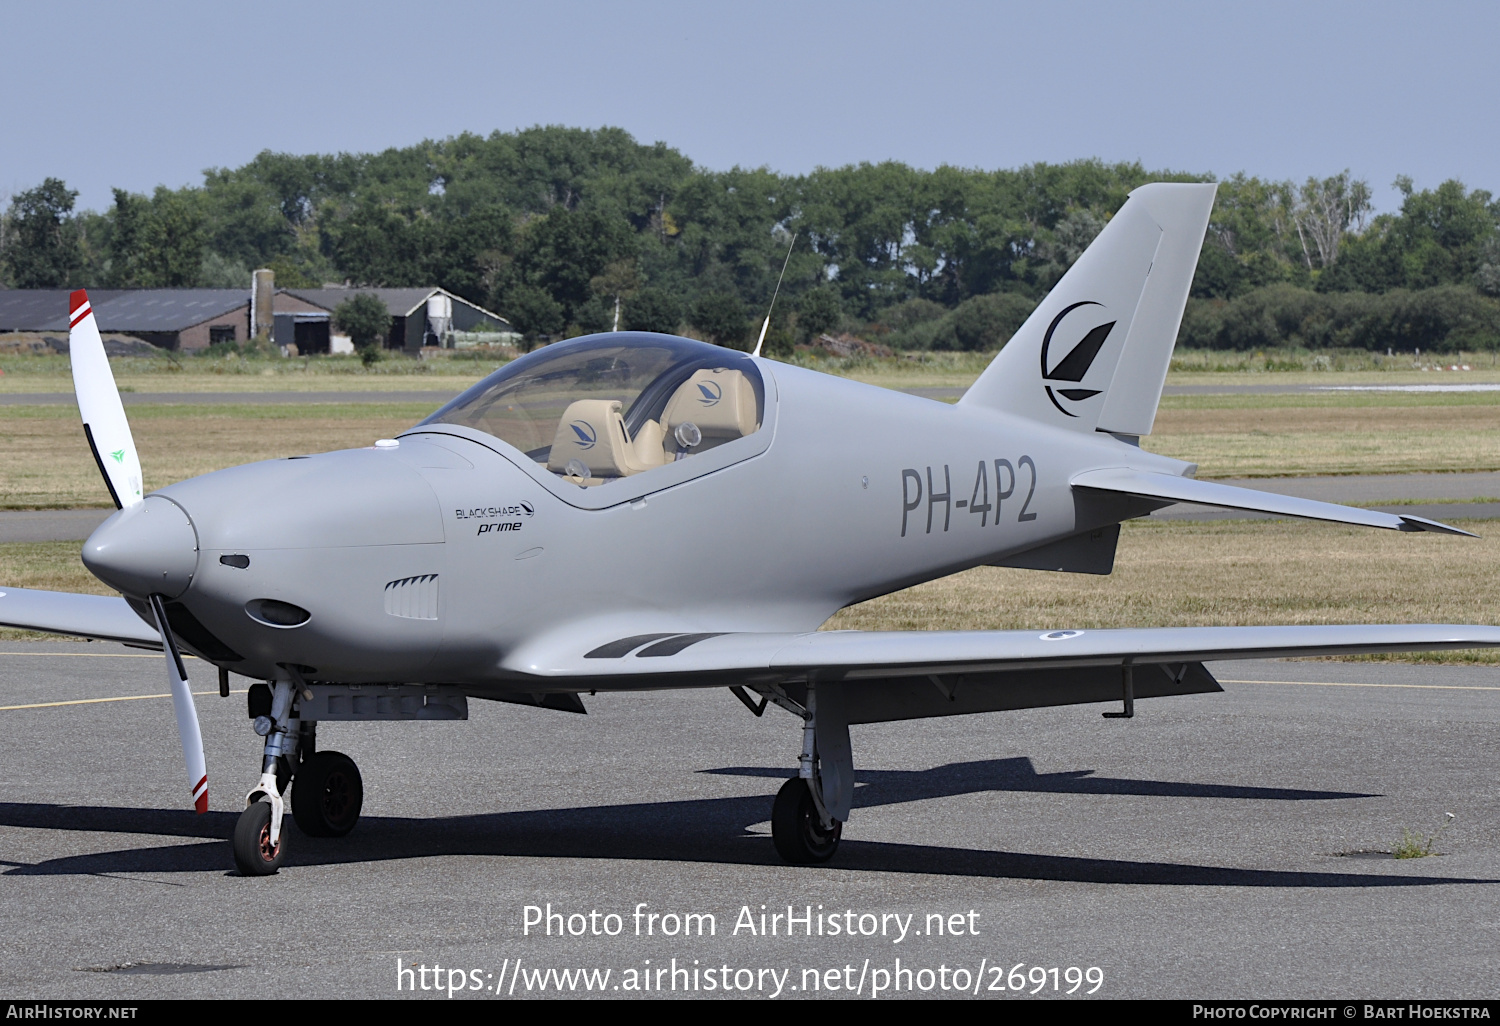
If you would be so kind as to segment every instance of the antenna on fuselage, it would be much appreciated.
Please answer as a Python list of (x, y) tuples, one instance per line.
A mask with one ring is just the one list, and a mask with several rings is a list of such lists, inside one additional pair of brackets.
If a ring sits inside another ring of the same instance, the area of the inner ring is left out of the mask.
[(752, 357), (759, 357), (768, 329), (775, 302), (794, 246), (799, 233), (794, 233), (776, 285), (768, 312), (761, 329), (757, 343), (752, 353)]

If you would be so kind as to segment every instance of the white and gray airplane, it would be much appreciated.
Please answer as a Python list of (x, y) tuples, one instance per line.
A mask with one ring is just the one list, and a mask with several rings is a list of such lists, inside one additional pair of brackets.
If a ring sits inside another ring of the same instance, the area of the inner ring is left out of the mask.
[(1500, 646), (1497, 626), (1392, 625), (890, 632), (819, 631), (830, 615), (851, 604), (980, 565), (1109, 574), (1122, 522), (1178, 501), (1396, 530), (1466, 533), (1435, 522), (1194, 480), (1195, 466), (1141, 448), (1151, 429), (1214, 197), (1214, 185), (1150, 184), (1136, 191), (958, 403), (948, 405), (677, 337), (634, 332), (595, 335), (550, 345), (507, 364), (401, 435), (364, 448), (261, 462), (204, 475), (143, 495), (139, 458), (85, 293), (72, 294), (71, 363), (85, 434), (118, 509), (83, 545), (83, 563), (121, 598), (4, 589), (0, 624), (163, 649), (195, 807), (208, 809), (206, 766), (183, 651), (217, 667), (222, 695), (230, 672), (250, 678), (248, 716), (265, 740), (261, 774), (233, 831), (234, 862), (245, 875), (276, 873), (286, 850), (283, 791), (303, 834), (338, 837), (355, 827), (364, 797), (359, 771), (346, 755), (317, 749), (318, 722), (466, 719), (469, 698), (583, 713), (582, 693), (724, 687), (759, 716), (771, 703), (793, 714), (802, 728), (799, 768), (772, 803), (773, 844), (789, 863), (821, 862), (833, 856), (854, 795), (851, 724), (1117, 700), (1128, 718), (1136, 699), (1221, 691), (1204, 661)]

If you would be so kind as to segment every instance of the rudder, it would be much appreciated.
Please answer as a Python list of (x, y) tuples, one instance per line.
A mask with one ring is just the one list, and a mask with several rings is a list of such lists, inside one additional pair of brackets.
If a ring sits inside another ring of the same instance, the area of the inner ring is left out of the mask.
[(1212, 207), (1216, 184), (1154, 183), (1135, 189), (1117, 214), (1040, 304), (960, 401), (961, 405), (995, 409), (1074, 429), (1137, 436), (1150, 433)]

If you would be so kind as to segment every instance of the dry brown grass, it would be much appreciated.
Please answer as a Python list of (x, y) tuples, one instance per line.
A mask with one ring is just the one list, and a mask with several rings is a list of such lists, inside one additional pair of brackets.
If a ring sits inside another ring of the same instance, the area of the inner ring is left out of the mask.
[(1426, 402), (1402, 402), (1411, 397), (1382, 395), (1377, 406), (1366, 393), (1348, 397), (1302, 396), (1239, 397), (1245, 402), (1204, 404), (1164, 401), (1146, 448), (1200, 465), (1199, 477), (1238, 477), (1325, 474), (1500, 470), (1500, 394), (1422, 397)]
[[(1429, 534), (1412, 534), (1292, 522), (1216, 521), (1125, 524), (1113, 574), (1106, 577), (983, 567), (854, 606), (832, 617), (826, 628), (885, 630), (1110, 628), (1115, 627), (1391, 622), (1494, 623), (1500, 613), (1500, 533), (1493, 522), (1470, 523), (1468, 528), (1491, 536), (1475, 539)], [(1468, 652), (1416, 657), (1452, 661), (1500, 662), (1500, 653)]]
[[(110, 595), (116, 594), (86, 570), (79, 559), (81, 542), (64, 542), (0, 544), (0, 588), (9, 587)], [(61, 640), (55, 636), (0, 627), (0, 640)]]
[[(131, 407), (128, 413), (142, 462), (147, 490), (217, 469), (258, 460), (365, 445), (409, 427), (432, 411), (430, 404), (393, 403), (373, 405), (257, 406), (241, 405), (147, 405)], [(70, 406), (0, 407), (0, 508), (108, 507), (110, 503), (83, 436), (76, 409)]]
[[(1110, 627), (1387, 622), (1495, 623), (1500, 605), (1500, 533), (1494, 522), (1472, 522), (1467, 527), (1491, 536), (1473, 539), (1427, 534), (1410, 534), (1291, 522), (1220, 521), (1125, 524), (1113, 575), (1104, 577), (983, 567), (854, 606), (830, 619), (827, 628), (882, 630), (1106, 628)], [(111, 593), (80, 565), (78, 542), (0, 545), (0, 585), (102, 594)], [(1500, 652), (1434, 653), (1402, 658), (1450, 662), (1500, 662)], [(0, 629), (0, 640), (42, 636)]]

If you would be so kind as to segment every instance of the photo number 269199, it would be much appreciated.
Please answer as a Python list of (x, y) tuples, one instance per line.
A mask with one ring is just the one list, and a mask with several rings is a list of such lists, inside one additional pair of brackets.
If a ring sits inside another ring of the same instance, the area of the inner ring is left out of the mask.
[[(953, 476), (949, 465), (943, 465), (939, 476), (930, 465), (926, 469), (924, 490), (924, 475), (912, 468), (902, 469), (902, 500), (901, 537), (907, 537), (909, 526), (914, 533), (925, 501), (925, 535), (933, 532), (936, 507), (942, 506), (942, 531), (947, 532), (952, 525), (954, 510), (966, 511), (970, 515), (979, 515), (978, 528), (1001, 524), (1002, 515), (1009, 515), (1006, 501), (1017, 495), (1018, 483), (1024, 483), (1025, 494), (1013, 519), (1018, 522), (1035, 521), (1037, 513), (1028, 511), (1038, 482), (1036, 464), (1029, 455), (1022, 455), (1013, 465), (1009, 459), (978, 460), (970, 498), (953, 498)], [(991, 472), (993, 468), (994, 498), (991, 502)]]

